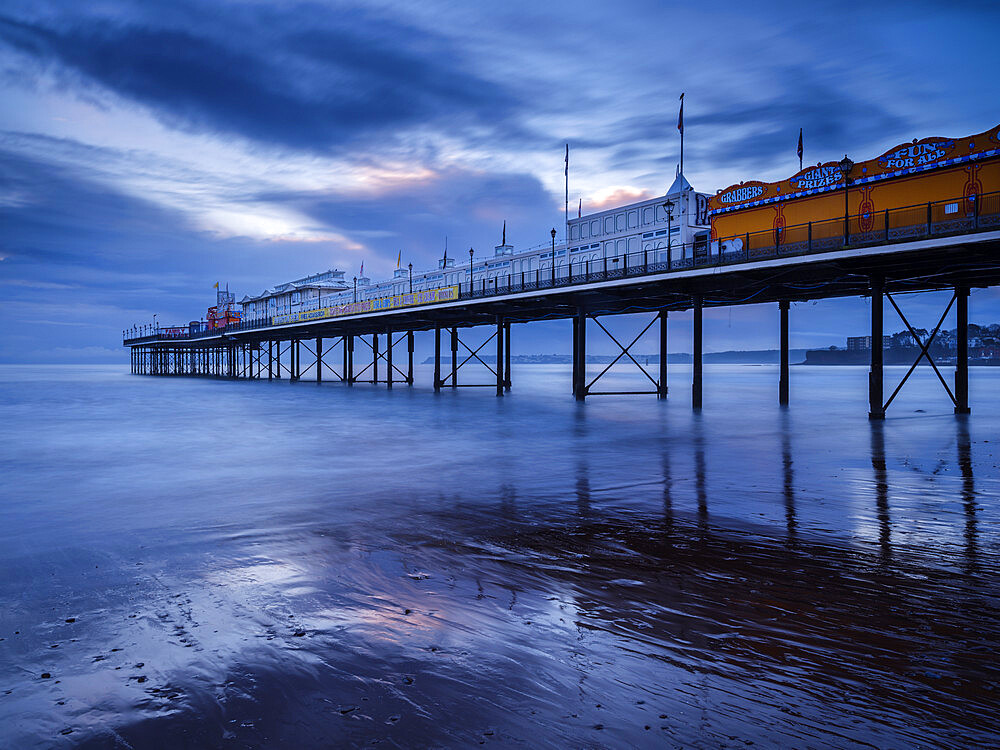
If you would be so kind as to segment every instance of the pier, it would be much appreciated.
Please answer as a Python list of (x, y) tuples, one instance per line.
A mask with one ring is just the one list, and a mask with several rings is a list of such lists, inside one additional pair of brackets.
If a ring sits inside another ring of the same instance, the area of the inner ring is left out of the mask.
[[(647, 251), (625, 254), (613, 260), (569, 262), (563, 267), (510, 274), (402, 296), (398, 305), (376, 301), (367, 312), (326, 308), (291, 316), (271, 316), (193, 333), (125, 334), (124, 345), (130, 348), (132, 373), (165, 376), (199, 375), (228, 378), (275, 379), (381, 383), (388, 387), (414, 384), (413, 353), (416, 333), (431, 332), (434, 344), (433, 388), (490, 387), (501, 397), (512, 388), (510, 360), (513, 325), (565, 318), (573, 321), (573, 370), (571, 393), (578, 400), (605, 394), (598, 383), (616, 361), (631, 361), (646, 375), (649, 389), (633, 393), (667, 398), (667, 324), (670, 312), (693, 310), (693, 360), (690, 398), (693, 408), (701, 408), (704, 388), (702, 315), (705, 308), (768, 303), (778, 304), (780, 361), (777, 395), (779, 404), (789, 404), (789, 309), (792, 302), (862, 295), (871, 299), (871, 354), (868, 393), (870, 419), (881, 419), (919, 362), (927, 358), (958, 414), (969, 413), (967, 331), (969, 290), (1000, 283), (1000, 193), (965, 196), (880, 212), (847, 215), (836, 219), (746, 233), (735, 242), (713, 242), (713, 247), (669, 245), (665, 261)], [(919, 346), (915, 362), (901, 382), (886, 388), (882, 351), (885, 301), (908, 328)], [(953, 294), (933, 332), (923, 341), (905, 317), (903, 294), (944, 290)], [(950, 385), (928, 353), (936, 333), (951, 312), (956, 315), (960, 346), (953, 381)], [(617, 359), (589, 380), (585, 365), (589, 334), (606, 334), (619, 350)], [(601, 322), (605, 316), (648, 313), (649, 319), (630, 342), (613, 336)], [(658, 331), (659, 367), (652, 374), (634, 358), (630, 348), (654, 325)], [(462, 382), (461, 368), (476, 359), (493, 375), (488, 383)], [(484, 343), (469, 343), (469, 330), (487, 326), (490, 334)], [(480, 359), (480, 351), (495, 349), (495, 368)], [(355, 351), (365, 350), (370, 363), (357, 370)]]

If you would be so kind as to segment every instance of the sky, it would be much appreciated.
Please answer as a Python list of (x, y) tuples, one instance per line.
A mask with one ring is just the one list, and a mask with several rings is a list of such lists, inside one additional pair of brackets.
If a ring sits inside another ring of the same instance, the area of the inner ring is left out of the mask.
[[(243, 2), (168, 0), (65, 2), (0, 0), (0, 362), (121, 362), (121, 329), (157, 319), (162, 325), (202, 318), (219, 280), (241, 295), (333, 267), (378, 278), (390, 275), (399, 253), (417, 269), (433, 267), (444, 246), (492, 251), (504, 220), (515, 248), (539, 244), (563, 221), (563, 144), (570, 143), (570, 202), (594, 210), (664, 193), (674, 176), (680, 152), (676, 127), (678, 96), (685, 91), (685, 174), (697, 190), (710, 193), (744, 179), (778, 180), (797, 172), (796, 142), (803, 128), (806, 162), (870, 158), (901, 142), (935, 135), (955, 137), (981, 132), (1000, 122), (995, 46), (1000, 34), (1000, 4), (993, 2), (716, 2), (709, 5), (636, 0), (604, 2)], [(866, 299), (797, 303), (790, 318), (792, 347), (840, 345), (869, 328)], [(705, 350), (774, 348), (778, 313), (773, 305), (707, 311)], [(556, 323), (521, 326), (515, 353), (568, 352), (568, 327)], [(1000, 293), (976, 289), (969, 304), (973, 322), (1000, 322)], [(918, 325), (932, 327), (946, 299), (923, 294), (906, 302)], [(690, 327), (683, 314), (672, 316), (671, 351), (689, 351)]]

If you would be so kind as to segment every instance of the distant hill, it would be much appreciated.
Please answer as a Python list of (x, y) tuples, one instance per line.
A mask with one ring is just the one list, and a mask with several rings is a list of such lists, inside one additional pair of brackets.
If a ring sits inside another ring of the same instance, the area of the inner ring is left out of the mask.
[[(778, 350), (752, 350), (750, 351), (732, 351), (705, 353), (704, 358), (705, 363), (726, 364), (778, 364), (780, 355)], [(572, 356), (568, 354), (523, 354), (510, 356), (512, 364), (538, 364), (542, 365), (555, 364), (572, 364)], [(687, 353), (669, 353), (667, 363), (689, 364), (693, 357)], [(586, 359), (589, 364), (608, 364), (614, 360), (614, 355), (588, 355)], [(635, 359), (642, 364), (659, 364), (658, 354), (634, 354)], [(806, 349), (789, 349), (790, 363), (799, 363), (805, 361)], [(485, 363), (496, 364), (496, 355), (479, 355)], [(442, 356), (442, 362), (450, 360), (450, 355), (446, 351)], [(424, 364), (433, 364), (433, 356), (424, 360)]]

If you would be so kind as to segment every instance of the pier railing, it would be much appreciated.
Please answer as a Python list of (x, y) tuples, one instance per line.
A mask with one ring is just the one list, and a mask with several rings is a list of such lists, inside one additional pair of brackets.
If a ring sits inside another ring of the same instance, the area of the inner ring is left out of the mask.
[[(610, 257), (583, 259), (590, 251), (568, 252), (568, 262), (553, 268), (551, 262), (531, 271), (495, 275), (459, 285), (459, 300), (489, 297), (716, 266), (726, 266), (847, 249), (883, 245), (904, 241), (961, 235), (1000, 229), (1000, 191), (986, 194), (965, 196), (904, 207), (874, 211), (714, 239), (708, 242), (678, 244)], [(125, 333), (124, 344), (204, 338), (273, 326), (270, 317), (266, 317), (192, 333), (166, 333), (159, 331)], [(302, 308), (302, 313), (316, 308)]]

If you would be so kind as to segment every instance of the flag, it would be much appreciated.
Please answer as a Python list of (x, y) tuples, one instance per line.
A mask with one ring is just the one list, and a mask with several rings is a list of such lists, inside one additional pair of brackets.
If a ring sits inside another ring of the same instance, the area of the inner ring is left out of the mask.
[(582, 197), (579, 202), (578, 211), (578, 218), (582, 218)]
[(359, 276), (363, 278), (364, 276), (364, 263), (362, 260), (361, 264)]
[(219, 288), (219, 282), (217, 282), (214, 285), (214, 287), (217, 291)]
[(683, 117), (683, 108), (684, 92), (680, 96), (680, 106), (679, 111), (677, 128), (679, 132), (683, 135), (684, 130)]
[(400, 249), (397, 259), (397, 269), (401, 267), (401, 251)]
[(803, 131), (801, 127), (800, 129), (797, 148), (797, 155), (800, 160), (800, 164), (803, 157)]

